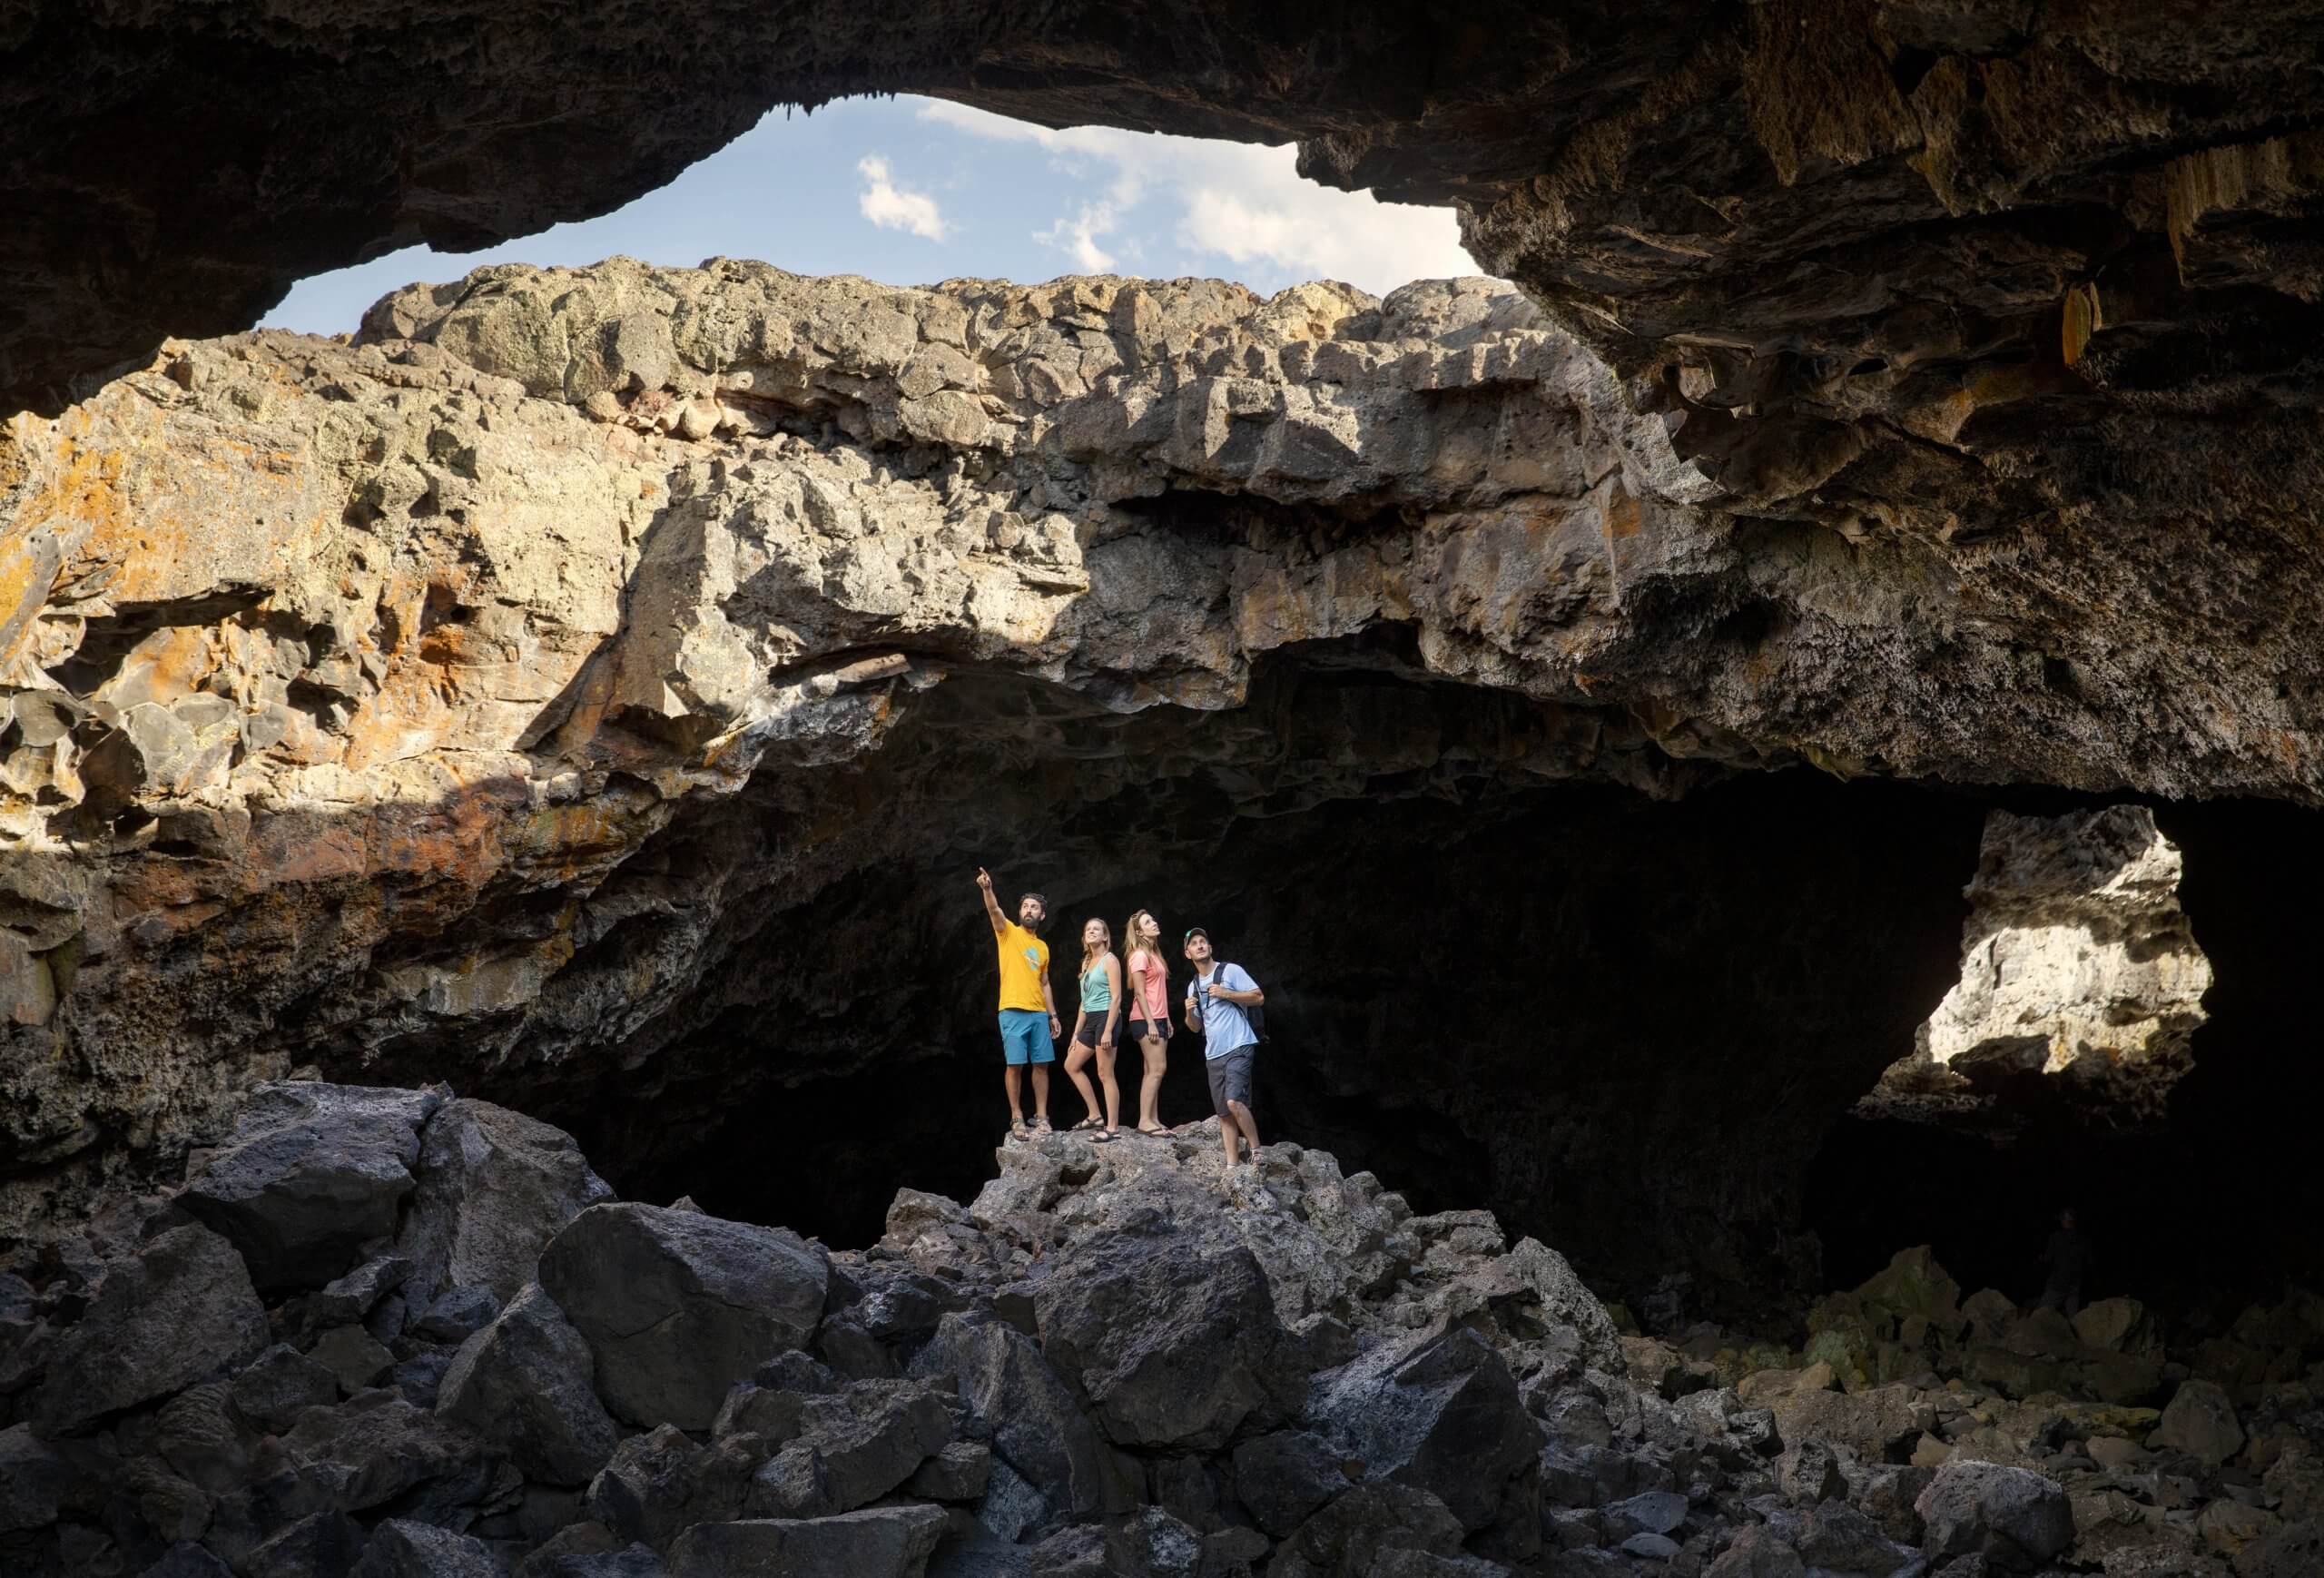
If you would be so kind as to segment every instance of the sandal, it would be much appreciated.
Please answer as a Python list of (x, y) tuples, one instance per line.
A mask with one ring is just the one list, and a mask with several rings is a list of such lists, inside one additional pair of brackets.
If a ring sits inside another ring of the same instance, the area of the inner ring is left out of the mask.
[(1090, 1137), (1090, 1143), (1097, 1144), (1111, 1143), (1115, 1137), (1115, 1130), (1108, 1129), (1103, 1129)]
[(1144, 1125), (1138, 1125), (1135, 1132), (1149, 1136), (1163, 1137), (1171, 1133), (1171, 1129), (1167, 1126), (1147, 1127)]
[(1030, 1131), (1025, 1122), (1020, 1118), (1012, 1120), (1008, 1138), (1014, 1140), (1024, 1140), (1029, 1137)]
[(1079, 1132), (1104, 1127), (1102, 1119), (1093, 1114), (1072, 1126), (1068, 1132)]
[(1038, 1116), (1034, 1122), (1032, 1131), (1035, 1136), (1046, 1136), (1054, 1132), (1046, 1114)]

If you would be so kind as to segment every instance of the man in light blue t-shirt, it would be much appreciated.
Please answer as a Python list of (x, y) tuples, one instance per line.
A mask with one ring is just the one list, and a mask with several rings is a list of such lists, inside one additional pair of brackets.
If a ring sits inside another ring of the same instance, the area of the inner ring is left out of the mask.
[(1251, 1110), (1254, 1066), (1258, 1039), (1246, 1011), (1264, 1004), (1264, 995), (1254, 980), (1237, 965), (1217, 963), (1206, 932), (1199, 926), (1186, 932), (1185, 954), (1194, 967), (1184, 1005), (1187, 1029), (1204, 1035), (1207, 1080), (1219, 1121), (1228, 1178), (1237, 1162), (1237, 1138), (1248, 1142), (1253, 1161), (1260, 1143)]

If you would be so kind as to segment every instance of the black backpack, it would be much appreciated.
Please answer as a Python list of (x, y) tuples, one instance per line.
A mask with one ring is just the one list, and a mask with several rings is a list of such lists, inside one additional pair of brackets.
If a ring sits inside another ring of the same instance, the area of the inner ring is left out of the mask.
[[(1259, 1005), (1243, 1006), (1242, 1010), (1256, 1041), (1263, 1042), (1267, 1040), (1264, 1007)], [(1230, 967), (1225, 960), (1216, 960), (1214, 976)]]

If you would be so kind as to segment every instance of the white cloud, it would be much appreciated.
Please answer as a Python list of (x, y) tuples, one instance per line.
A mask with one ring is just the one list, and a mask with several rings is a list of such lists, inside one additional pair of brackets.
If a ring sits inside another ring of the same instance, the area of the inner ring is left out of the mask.
[(866, 183), (859, 196), (858, 206), (863, 217), (878, 227), (905, 231), (932, 241), (944, 241), (950, 228), (935, 200), (924, 193), (895, 186), (887, 159), (875, 154), (863, 157), (856, 166)]
[(1072, 218), (1060, 217), (1045, 231), (1034, 232), (1036, 239), (1068, 252), (1078, 268), (1092, 273), (1108, 271), (1114, 266), (1115, 257), (1097, 244), (1096, 237), (1114, 232), (1119, 223), (1113, 203), (1099, 202), (1082, 204)]
[[(1111, 269), (1119, 255), (1140, 256), (1165, 237), (1200, 259), (1223, 260), (1245, 271), (1299, 278), (1336, 278), (1379, 294), (1415, 279), (1474, 273), (1475, 266), (1460, 244), (1452, 210), (1384, 203), (1368, 194), (1328, 188), (1299, 177), (1293, 146), (1265, 147), (1096, 127), (1051, 130), (940, 100), (923, 106), (921, 118), (981, 140), (1037, 143), (1060, 175), (1104, 183), (1104, 198), (1076, 202), (1033, 237), (1064, 252), (1084, 271)], [(1175, 214), (1139, 213), (1150, 197), (1175, 209)]]

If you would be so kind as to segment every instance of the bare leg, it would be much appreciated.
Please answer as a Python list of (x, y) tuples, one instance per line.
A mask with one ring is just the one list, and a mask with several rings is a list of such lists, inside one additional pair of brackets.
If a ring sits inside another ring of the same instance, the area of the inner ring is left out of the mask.
[(1228, 1105), (1243, 1139), (1248, 1142), (1251, 1160), (1256, 1162), (1256, 1154), (1260, 1143), (1252, 1113), (1244, 1103), (1230, 1100)]
[(1144, 1067), (1141, 1084), (1139, 1108), (1139, 1128), (1148, 1131), (1157, 1131), (1162, 1128), (1158, 1119), (1158, 1095), (1167, 1065), (1167, 1041), (1161, 1038), (1149, 1036), (1141, 1040)]
[(1230, 1186), (1232, 1170), (1236, 1163), (1238, 1130), (1236, 1119), (1231, 1115), (1237, 1104), (1229, 1102), (1229, 1114), (1220, 1116), (1219, 1124), (1225, 1159), (1222, 1170), (1222, 1186)]
[(1092, 1050), (1088, 1044), (1078, 1041), (1073, 1043), (1065, 1061), (1065, 1070), (1084, 1101), (1088, 1116), (1096, 1117), (1099, 1110), (1098, 1095), (1088, 1076), (1083, 1070), (1092, 1055)]
[(1012, 1126), (1024, 1122), (1021, 1102), (1021, 1067), (1013, 1064), (1005, 1066), (1004, 1072), (1005, 1089), (1012, 1114)]
[(1115, 1071), (1116, 1053), (1113, 1045), (1099, 1046), (1097, 1053), (1100, 1084), (1104, 1092), (1107, 1131), (1109, 1133), (1118, 1126), (1118, 1110), (1120, 1097)]
[(1037, 1119), (1047, 1121), (1049, 1088), (1049, 1066), (1045, 1063), (1032, 1064), (1032, 1081)]

